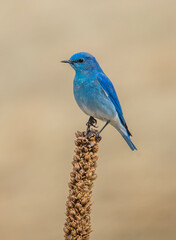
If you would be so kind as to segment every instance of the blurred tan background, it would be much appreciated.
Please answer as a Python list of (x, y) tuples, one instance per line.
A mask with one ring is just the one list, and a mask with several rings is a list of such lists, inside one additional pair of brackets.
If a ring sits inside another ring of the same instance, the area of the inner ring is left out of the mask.
[[(63, 65), (58, 61), (69, 58), (73, 54), (80, 51), (86, 51), (92, 53), (97, 59), (105, 72), (113, 82), (117, 90), (126, 120), (133, 135), (133, 140), (140, 151), (132, 152), (119, 134), (110, 126), (106, 128), (102, 135), (103, 139), (100, 144), (98, 174), (93, 193), (92, 225), (94, 230), (90, 239), (101, 240), (176, 240), (176, 234), (176, 88), (176, 19), (175, 15), (176, 1), (155, 0), (95, 1), (34, 0), (28, 1), (17, 0), (15, 1), (1, 1), (0, 16), (0, 50), (0, 72), (1, 76), (0, 93), (0, 240), (54, 240), (63, 239), (63, 227), (65, 220), (65, 204), (68, 193), (69, 174), (72, 168), (71, 164), (74, 148), (75, 130), (85, 130), (85, 124), (88, 118), (80, 110), (75, 102), (72, 91), (74, 72), (68, 65)], [(98, 122), (100, 128), (103, 123)]]

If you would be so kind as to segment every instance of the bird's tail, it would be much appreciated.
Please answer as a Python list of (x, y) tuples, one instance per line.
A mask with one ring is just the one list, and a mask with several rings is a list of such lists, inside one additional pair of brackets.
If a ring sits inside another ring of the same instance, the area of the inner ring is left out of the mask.
[(123, 137), (131, 149), (132, 151), (137, 150), (137, 149), (133, 143), (128, 135), (122, 134)]

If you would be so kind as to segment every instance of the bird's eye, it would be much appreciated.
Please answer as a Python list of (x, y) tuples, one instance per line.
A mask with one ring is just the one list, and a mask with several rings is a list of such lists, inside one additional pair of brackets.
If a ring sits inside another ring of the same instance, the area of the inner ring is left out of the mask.
[(84, 58), (83, 60), (82, 58), (78, 60), (79, 63), (83, 63), (84, 62)]

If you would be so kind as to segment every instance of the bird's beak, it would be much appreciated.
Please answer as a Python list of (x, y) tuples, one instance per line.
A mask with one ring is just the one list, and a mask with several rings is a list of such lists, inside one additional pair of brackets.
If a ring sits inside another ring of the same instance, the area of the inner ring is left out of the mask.
[(60, 61), (63, 63), (67, 63), (71, 64), (73, 62), (70, 60), (64, 60)]

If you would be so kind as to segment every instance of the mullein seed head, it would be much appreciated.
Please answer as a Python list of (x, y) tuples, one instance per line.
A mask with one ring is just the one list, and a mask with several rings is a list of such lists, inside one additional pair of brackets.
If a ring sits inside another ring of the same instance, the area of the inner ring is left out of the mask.
[[(97, 176), (95, 173), (98, 157), (96, 154), (98, 150), (98, 141), (95, 135), (90, 135), (90, 137), (86, 137), (86, 132), (77, 132), (76, 135), (75, 146), (76, 144), (75, 155), (72, 162), (73, 170), (70, 175), (69, 192), (68, 200), (66, 204), (67, 209), (66, 210), (66, 216), (67, 216), (64, 228), (65, 236), (65, 240), (88, 240), (90, 236), (91, 228), (90, 220), (91, 204), (91, 199), (93, 183)], [(95, 131), (91, 133), (96, 133)]]

